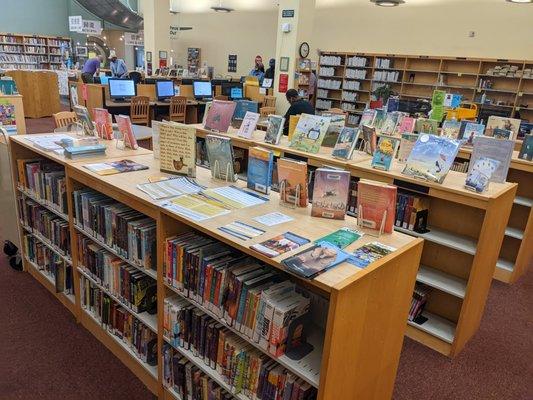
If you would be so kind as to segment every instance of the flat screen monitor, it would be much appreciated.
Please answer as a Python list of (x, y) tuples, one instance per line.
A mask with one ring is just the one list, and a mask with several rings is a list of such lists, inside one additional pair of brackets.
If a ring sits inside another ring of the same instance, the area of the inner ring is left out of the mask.
[(194, 81), (193, 84), (193, 91), (195, 98), (211, 98), (212, 96), (212, 89), (211, 82), (207, 81)]
[(109, 80), (109, 77), (104, 73), (100, 73), (100, 83), (103, 85), (107, 85)]
[(160, 80), (156, 81), (156, 95), (159, 101), (160, 100), (164, 100), (170, 98), (174, 96), (174, 82), (171, 80)]
[[(228, 98), (232, 98), (239, 99), (243, 97), (243, 84), (240, 82), (222, 82), (221, 87), (221, 94), (228, 97)], [(240, 97), (234, 97), (234, 95), (237, 96), (240, 94)], [(240, 92), (237, 90), (234, 89), (240, 89)]]
[(243, 89), (239, 87), (232, 87), (230, 93), (230, 98), (233, 99), (242, 99), (243, 97)]
[(108, 82), (109, 86), (109, 93), (111, 98), (113, 99), (130, 98), (136, 96), (136, 86), (134, 80), (128, 79), (122, 79), (110, 78)]

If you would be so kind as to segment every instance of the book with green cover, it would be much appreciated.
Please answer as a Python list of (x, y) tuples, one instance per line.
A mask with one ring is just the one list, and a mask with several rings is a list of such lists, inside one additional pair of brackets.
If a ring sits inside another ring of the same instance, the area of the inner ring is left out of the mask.
[(306, 114), (302, 114), (294, 131), (291, 142), (289, 147), (306, 152), (313, 153), (318, 153), (329, 126), (331, 118)]
[(437, 121), (433, 119), (422, 118), (418, 118), (415, 125), (415, 131), (419, 133), (422, 133), (438, 135), (438, 121)]
[(349, 245), (361, 238), (365, 233), (345, 227), (342, 228), (316, 240), (315, 243), (327, 242), (336, 246), (342, 249), (346, 248)]

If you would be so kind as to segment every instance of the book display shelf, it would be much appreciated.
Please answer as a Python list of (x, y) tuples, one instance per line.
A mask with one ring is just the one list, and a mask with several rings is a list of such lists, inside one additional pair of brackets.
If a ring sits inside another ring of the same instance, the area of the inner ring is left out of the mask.
[[(165, 302), (176, 299), (231, 337), (280, 371), (285, 371), (309, 391), (317, 390), (317, 399), (391, 398), (403, 339), (411, 296), (422, 252), (423, 240), (398, 232), (381, 235), (380, 242), (397, 250), (360, 270), (345, 262), (312, 279), (304, 279), (286, 271), (280, 262), (286, 255), (268, 258), (248, 247), (264, 239), (255, 238), (246, 242), (223, 233), (217, 228), (234, 220), (251, 222), (254, 217), (279, 210), (294, 219), (289, 229), (296, 234), (305, 235), (312, 242), (343, 226), (356, 226), (356, 220), (350, 216), (345, 220), (327, 220), (311, 217), (308, 208), (279, 208), (279, 194), (272, 192), (268, 202), (253, 207), (233, 210), (228, 214), (199, 223), (172, 213), (155, 202), (136, 186), (156, 176), (165, 176), (151, 152), (143, 149), (122, 151), (115, 149), (113, 142), (108, 142), (108, 157), (97, 159), (69, 160), (54, 153), (41, 151), (20, 135), (11, 137), (11, 157), (13, 168), (13, 181), (19, 197), (19, 217), (23, 215), (27, 195), (33, 210), (40, 210), (53, 223), (57, 218), (62, 228), (68, 227), (70, 235), (59, 244), (69, 243), (69, 255), (61, 254), (71, 265), (74, 296), (57, 293), (58, 298), (69, 307), (79, 322), (91, 332), (139, 377), (150, 390), (161, 399), (182, 399), (174, 390), (166, 385), (163, 359), (170, 349), (194, 365), (212, 382), (226, 390), (235, 398), (243, 400), (254, 399), (253, 393), (238, 391), (234, 385), (195, 350), (177, 345), (166, 334)], [(308, 343), (313, 345), (312, 351), (299, 360), (290, 358), (285, 354), (274, 356), (229, 322), (189, 290), (185, 291), (167, 278), (168, 265), (167, 238), (186, 233), (202, 236), (253, 259), (291, 283), (310, 300), (310, 317), (313, 323), (306, 333)], [(143, 227), (151, 230), (156, 225), (155, 257), (139, 260), (139, 254), (124, 253), (120, 233), (110, 236), (100, 218), (127, 207), (127, 215), (142, 215)], [(116, 292), (114, 284), (108, 285), (108, 275), (102, 276), (90, 261), (96, 253), (113, 260), (122, 272), (114, 277), (156, 281), (157, 313), (138, 309), (125, 292)], [(99, 176), (83, 166), (90, 162), (120, 160), (126, 157), (149, 168), (145, 170), (123, 174)], [(53, 173), (49, 178), (59, 179), (58, 190), (45, 191), (44, 198), (34, 194), (41, 189), (38, 182), (36, 190), (26, 190), (36, 182), (25, 182), (24, 171), (34, 158), (43, 160), (34, 167)], [(61, 290), (41, 272), (42, 266), (30, 261), (29, 254), (23, 250), (25, 268), (53, 293)], [(156, 366), (151, 357), (129, 340), (129, 329), (142, 332), (140, 336), (149, 340), (148, 347), (156, 343)], [(196, 181), (207, 187), (227, 186), (227, 182), (212, 180), (210, 170), (198, 167)], [(346, 249), (351, 251), (363, 244), (376, 240), (370, 235), (366, 235)], [(269, 236), (286, 232), (287, 226), (279, 225), (268, 228)], [(26, 234), (22, 224), (19, 230), (22, 239)], [(154, 269), (145, 264), (155, 260)], [(243, 182), (239, 181), (234, 184), (244, 188)]]
[(489, 115), (499, 115), (533, 121), (533, 62), (525, 60), (485, 59), (458, 57), (444, 57), (366, 53), (322, 52), (320, 56), (317, 84), (317, 109), (342, 108), (355, 118), (348, 121), (354, 124), (369, 102), (373, 91), (379, 86), (389, 85), (394, 93), (406, 100), (425, 99), (430, 101), (434, 89), (440, 89), (463, 96), (463, 101), (477, 104), (479, 118), (486, 120)]
[[(533, 236), (533, 188), (532, 184), (533, 162), (518, 158), (518, 151), (514, 151), (507, 177), (507, 181), (517, 183), (517, 191), (507, 226), (505, 230), (505, 235), (496, 268), (494, 278), (507, 283), (514, 283), (530, 268), (533, 262), (533, 247), (531, 243)], [(470, 149), (462, 149), (456, 157), (462, 160), (469, 160), (472, 152)]]
[(309, 59), (299, 59), (297, 73), (298, 77), (297, 84), (297, 89), (299, 94), (301, 98), (309, 99), (310, 82), (310, 78), (312, 71), (311, 67), (311, 63)]
[[(399, 190), (428, 198), (430, 203), (429, 222), (429, 232), (422, 234), (395, 226), (395, 230), (425, 239), (423, 252), (417, 280), (431, 287), (432, 292), (424, 314), (427, 321), (422, 324), (410, 322), (407, 331), (408, 336), (450, 357), (458, 355), (467, 342), (478, 329), (492, 278), (499, 258), (500, 250), (509, 217), (517, 219), (517, 224), (524, 224), (528, 217), (520, 214), (511, 213), (517, 185), (513, 183), (491, 183), (488, 191), (480, 194), (464, 189), (465, 173), (450, 171), (442, 184), (416, 180), (401, 174), (402, 165), (395, 163), (390, 171), (381, 171), (371, 167), (371, 156), (356, 150), (350, 160), (340, 160), (331, 156), (331, 149), (322, 147), (316, 155), (289, 148), (287, 137), (282, 137), (280, 145), (264, 144), (264, 132), (256, 130), (252, 139), (239, 138), (232, 127), (228, 133), (219, 135), (231, 137), (233, 146), (245, 149), (251, 146), (260, 146), (274, 150), (275, 156), (295, 158), (315, 167), (331, 166), (349, 170), (354, 180), (367, 179), (384, 182), (397, 186)], [(196, 124), (197, 137), (204, 137), (211, 132)], [(532, 164), (524, 160), (523, 164)]]
[(63, 54), (65, 50), (71, 52), (71, 39), (67, 37), (46, 36), (36, 35), (28, 35), (5, 33), (0, 33), (0, 69), (7, 69), (38, 70), (42, 69), (49, 70), (56, 70), (60, 69), (63, 61)]

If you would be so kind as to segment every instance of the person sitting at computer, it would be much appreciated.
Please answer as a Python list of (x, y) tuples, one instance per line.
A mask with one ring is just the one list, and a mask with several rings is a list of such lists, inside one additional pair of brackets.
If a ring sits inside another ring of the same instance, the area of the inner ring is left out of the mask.
[(263, 79), (265, 71), (261, 56), (257, 55), (255, 59), (255, 64), (254, 68), (250, 71), (249, 76), (253, 76), (258, 78), (259, 82)]
[(94, 75), (98, 73), (100, 69), (100, 65), (103, 60), (103, 55), (99, 55), (95, 57), (87, 60), (84, 65), (81, 76), (84, 83), (94, 83)]
[(299, 115), (304, 113), (313, 115), (315, 114), (315, 110), (312, 104), (306, 100), (300, 97), (296, 89), (289, 89), (286, 93), (286, 98), (290, 105), (290, 106), (285, 115), (284, 134), (287, 134), (289, 125), (290, 116), (295, 115)]
[(110, 62), (110, 67), (112, 74), (113, 77), (118, 78), (125, 78), (128, 73), (128, 70), (125, 61), (122, 59), (118, 59), (115, 53), (111, 53)]
[(273, 58), (272, 57), (269, 61), (269, 67), (266, 71), (264, 75), (264, 78), (273, 80), (275, 76), (275, 59)]

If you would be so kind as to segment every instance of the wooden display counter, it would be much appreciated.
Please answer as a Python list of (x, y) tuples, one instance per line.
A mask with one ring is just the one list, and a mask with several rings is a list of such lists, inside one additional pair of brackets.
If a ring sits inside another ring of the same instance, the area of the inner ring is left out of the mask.
[(0, 94), (0, 105), (6, 106), (13, 105), (15, 109), (15, 121), (17, 128), (17, 134), (26, 134), (25, 114), (24, 109), (23, 95), (4, 95)]

